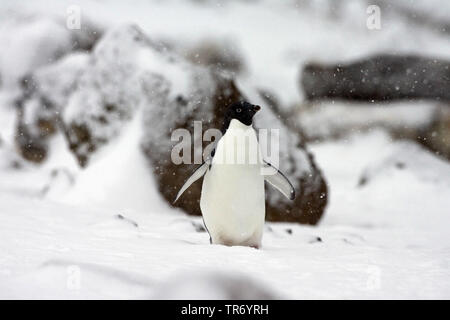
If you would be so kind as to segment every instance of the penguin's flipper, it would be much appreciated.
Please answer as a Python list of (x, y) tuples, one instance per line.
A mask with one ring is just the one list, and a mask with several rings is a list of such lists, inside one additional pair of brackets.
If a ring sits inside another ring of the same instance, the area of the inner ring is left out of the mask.
[(197, 168), (184, 184), (178, 193), (176, 198), (174, 202), (172, 203), (175, 203), (184, 192), (185, 190), (189, 188), (191, 184), (192, 184), (204, 175), (208, 169), (209, 165), (209, 163), (208, 162), (204, 162), (201, 166)]
[(295, 190), (293, 186), (290, 181), (286, 178), (282, 172), (269, 163), (265, 161), (264, 162), (264, 167), (267, 168), (272, 168), (271, 172), (270, 174), (266, 174), (264, 175), (264, 179), (283, 194), (284, 196), (290, 200), (294, 200), (295, 198)]

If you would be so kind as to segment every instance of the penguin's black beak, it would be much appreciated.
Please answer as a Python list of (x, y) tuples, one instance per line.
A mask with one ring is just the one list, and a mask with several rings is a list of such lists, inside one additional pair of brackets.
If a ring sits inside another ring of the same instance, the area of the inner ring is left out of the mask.
[(258, 105), (253, 105), (253, 110), (255, 114), (257, 112), (262, 108)]

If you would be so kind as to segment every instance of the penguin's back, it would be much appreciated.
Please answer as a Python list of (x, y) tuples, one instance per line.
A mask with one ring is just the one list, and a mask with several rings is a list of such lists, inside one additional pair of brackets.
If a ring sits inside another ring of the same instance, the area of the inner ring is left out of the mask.
[(264, 177), (261, 173), (260, 154), (256, 133), (251, 126), (247, 126), (236, 120), (232, 120), (227, 131), (217, 145), (214, 157), (210, 168), (204, 177), (200, 202), (201, 209), (205, 224), (210, 234), (213, 243), (228, 245), (242, 245), (260, 247), (265, 217), (265, 206)]

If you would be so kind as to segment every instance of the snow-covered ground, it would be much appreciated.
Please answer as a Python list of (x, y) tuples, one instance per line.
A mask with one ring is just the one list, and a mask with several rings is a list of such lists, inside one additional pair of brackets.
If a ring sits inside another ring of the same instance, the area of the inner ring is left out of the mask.
[[(123, 164), (122, 170), (113, 177), (122, 185), (122, 198), (147, 189), (153, 210), (140, 210), (129, 205), (114, 202), (118, 187), (108, 174), (108, 152), (120, 152), (127, 154), (127, 143), (107, 151), (84, 172), (78, 172), (75, 186), (68, 189), (58, 201), (41, 196), (52, 165), (16, 172), (2, 168), (0, 187), (0, 298), (230, 298), (230, 291), (220, 283), (231, 276), (249, 297), (291, 298), (298, 299), (325, 298), (450, 298), (450, 237), (447, 231), (450, 220), (450, 165), (410, 142), (392, 142), (383, 131), (353, 137), (347, 141), (319, 144), (312, 148), (329, 181), (331, 200), (325, 218), (317, 228), (285, 223), (268, 223), (261, 251), (251, 248), (210, 245), (207, 233), (197, 231), (202, 221), (169, 209), (159, 198), (151, 181), (144, 181), (136, 176), (143, 167), (139, 165), (139, 153), (130, 151)], [(102, 181), (90, 179), (93, 168), (105, 169)], [(124, 138), (133, 133), (135, 124), (131, 124)], [(362, 176), (367, 177), (365, 185), (357, 187)], [(61, 156), (52, 158), (55, 167)], [(241, 279), (251, 282), (243, 286)]]
[[(338, 298), (430, 298), (450, 299), (450, 164), (412, 142), (394, 141), (382, 129), (354, 134), (345, 139), (309, 145), (329, 184), (330, 201), (323, 219), (317, 227), (286, 223), (267, 223), (262, 249), (210, 245), (207, 233), (201, 230), (202, 218), (190, 217), (169, 207), (161, 198), (139, 148), (132, 143), (142, 132), (142, 119), (138, 116), (128, 124), (119, 138), (96, 154), (86, 169), (79, 169), (60, 135), (52, 138), (49, 159), (40, 166), (25, 163), (13, 150), (15, 114), (10, 108), (12, 93), (3, 86), (0, 90), (0, 298), (74, 298), (156, 298), (285, 298), (289, 299)], [(379, 32), (371, 33), (365, 28), (365, 2), (350, 1), (329, 13), (319, 1), (296, 8), (279, 1), (243, 2), (231, 1), (225, 5), (216, 0), (207, 5), (200, 1), (188, 1), (181, 4), (173, 1), (139, 2), (132, 5), (123, 2), (80, 1), (82, 12), (101, 25), (110, 26), (129, 21), (136, 22), (151, 35), (161, 39), (195, 41), (208, 37), (232, 37), (243, 50), (247, 71), (237, 79), (244, 88), (272, 88), (286, 105), (300, 101), (297, 79), (300, 64), (312, 58), (327, 61), (352, 58), (378, 51), (416, 52), (448, 58), (449, 45), (440, 34), (402, 21), (385, 25)], [(9, 41), (9, 47), (0, 53), (0, 75), (4, 84), (43, 61), (34, 60), (14, 41), (0, 32), (0, 41)], [(3, 1), (0, 16), (5, 17), (11, 10), (65, 16), (68, 3), (36, 1), (18, 4), (14, 1)], [(343, 35), (353, 35), (352, 43), (344, 42)], [(318, 18), (310, 14), (313, 6), (317, 8)], [(414, 114), (424, 115), (417, 105)], [(52, 25), (41, 27), (40, 31), (52, 29)], [(32, 33), (33, 28), (21, 34)]]

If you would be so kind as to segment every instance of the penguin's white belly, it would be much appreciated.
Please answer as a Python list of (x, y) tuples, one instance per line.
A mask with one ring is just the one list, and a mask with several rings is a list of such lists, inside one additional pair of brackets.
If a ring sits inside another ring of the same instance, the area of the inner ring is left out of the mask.
[[(249, 150), (248, 143), (240, 143), (232, 140), (229, 136), (229, 129), (226, 134), (218, 143), (212, 165), (209, 171), (204, 175), (200, 204), (205, 224), (211, 237), (212, 243), (228, 245), (242, 245), (260, 247), (265, 217), (265, 202), (264, 177), (261, 173), (259, 162), (246, 161), (242, 163), (223, 163), (223, 156), (233, 147), (235, 151), (256, 152), (253, 150)], [(255, 131), (250, 127), (251, 133), (249, 138), (257, 143)], [(241, 125), (248, 129), (249, 127), (231, 122), (230, 128)], [(259, 153), (259, 147), (255, 151)]]

